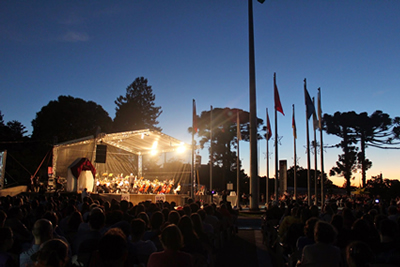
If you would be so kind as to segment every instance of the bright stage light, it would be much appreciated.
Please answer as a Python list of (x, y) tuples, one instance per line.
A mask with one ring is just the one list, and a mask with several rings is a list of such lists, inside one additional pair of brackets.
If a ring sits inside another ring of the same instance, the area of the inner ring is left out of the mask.
[(152, 151), (151, 149), (151, 155), (156, 155), (157, 154), (157, 150), (153, 149)]
[(179, 153), (183, 153), (186, 149), (184, 145), (185, 144), (181, 144), (177, 149), (178, 154)]
[(158, 143), (158, 141), (154, 141), (153, 146), (152, 144), (152, 148), (154, 151), (157, 147)]

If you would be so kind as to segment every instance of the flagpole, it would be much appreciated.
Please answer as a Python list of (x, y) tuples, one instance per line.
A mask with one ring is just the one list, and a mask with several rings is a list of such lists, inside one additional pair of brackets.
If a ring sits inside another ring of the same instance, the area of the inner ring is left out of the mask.
[(320, 139), (320, 154), (321, 174), (321, 180), (320, 178), (321, 184), (321, 207), (325, 206), (324, 205), (325, 198), (324, 195), (324, 158), (323, 151), (324, 153), (323, 146), (323, 137), (322, 120), (322, 116), (321, 97), (321, 92), (319, 87), (318, 89), (318, 115), (319, 119)]
[(250, 210), (259, 210), (259, 191), (258, 182), (257, 141), (257, 135), (256, 96), (255, 73), (255, 66), (254, 43), (253, 11), (252, 0), (248, 0), (249, 43), (249, 85), (250, 107)]
[(194, 189), (195, 173), (194, 162), (195, 164), (194, 156), (195, 150), (194, 135), (197, 127), (195, 125), (196, 108), (195, 107), (196, 104), (194, 98), (193, 100), (193, 104), (192, 109), (193, 107), (192, 130), (192, 155), (191, 174), (191, 181), (190, 186), (191, 184), (191, 189), (190, 194), (191, 192), (191, 198), (194, 198)]
[[(317, 143), (316, 132), (316, 128), (317, 128), (315, 124), (316, 124), (315, 120), (313, 120), (314, 141), (314, 164), (315, 169), (314, 172), (314, 185), (315, 199), (314, 203), (317, 207), (318, 205), (318, 195), (317, 190), (318, 192), (317, 179)], [(315, 100), (313, 96), (312, 100), (315, 107)], [(315, 111), (313, 115), (316, 119)]]
[[(279, 175), (278, 168), (278, 137), (277, 118), (277, 113), (276, 102), (275, 104), (275, 108), (274, 112), (275, 118), (275, 156), (275, 189), (275, 201), (278, 201), (278, 173)], [(274, 73), (274, 89), (275, 91), (276, 83), (276, 73)]]
[[(213, 119), (212, 115), (213, 107), (211, 104), (210, 109), (210, 187), (209, 189), (211, 193), (213, 190), (212, 184), (213, 172), (213, 149), (212, 151), (213, 145), (213, 122), (212, 124)], [(211, 195), (213, 198), (212, 194)]]
[(241, 139), (240, 134), (240, 124), (239, 109), (237, 112), (237, 193), (236, 191), (237, 197), (237, 208), (240, 208), (240, 194), (239, 190), (240, 174), (240, 169), (239, 144)]
[(266, 195), (265, 200), (267, 205), (269, 201), (269, 138), (270, 132), (269, 134), (270, 129), (268, 127), (268, 119), (269, 121), (268, 114), (268, 108), (266, 108), (266, 113), (267, 131), (268, 131), (266, 137)]
[(307, 194), (308, 206), (311, 206), (311, 193), (310, 174), (310, 154), (309, 135), (308, 113), (307, 102), (307, 98), (306, 93), (307, 95), (306, 83), (306, 79), (304, 79), (304, 90), (306, 106), (306, 129), (307, 147), (307, 191), (308, 193)]
[(293, 119), (292, 124), (293, 130), (294, 148), (294, 199), (297, 199), (297, 161), (296, 144), (296, 137), (297, 139), (295, 120), (295, 106), (294, 104), (292, 105), (293, 109)]

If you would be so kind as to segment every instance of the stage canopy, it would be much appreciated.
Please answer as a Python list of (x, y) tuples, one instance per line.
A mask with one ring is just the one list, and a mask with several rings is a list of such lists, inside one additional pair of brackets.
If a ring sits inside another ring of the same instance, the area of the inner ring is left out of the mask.
[(107, 134), (101, 134), (96, 137), (91, 136), (58, 144), (53, 147), (53, 175), (67, 178), (68, 168), (77, 158), (88, 158), (94, 166), (96, 170), (96, 178), (100, 179), (105, 177), (120, 176), (127, 176), (131, 174), (140, 178), (152, 180), (156, 179), (160, 180), (173, 179), (177, 182), (185, 183), (189, 183), (191, 158), (191, 146), (161, 132), (147, 129), (141, 130)]

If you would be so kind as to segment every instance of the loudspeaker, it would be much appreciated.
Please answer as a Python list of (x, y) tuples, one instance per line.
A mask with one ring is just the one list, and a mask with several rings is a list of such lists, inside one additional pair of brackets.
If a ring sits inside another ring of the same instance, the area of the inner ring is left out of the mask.
[(108, 145), (97, 145), (96, 150), (96, 157), (95, 162), (98, 163), (106, 163), (107, 146)]

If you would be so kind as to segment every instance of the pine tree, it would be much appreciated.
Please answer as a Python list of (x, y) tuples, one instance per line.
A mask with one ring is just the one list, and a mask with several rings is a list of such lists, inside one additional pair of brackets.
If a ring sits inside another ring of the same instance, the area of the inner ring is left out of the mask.
[(127, 87), (125, 96), (119, 96), (115, 102), (116, 106), (116, 115), (114, 121), (114, 131), (117, 132), (137, 130), (144, 129), (148, 129), (160, 131), (163, 129), (155, 126), (159, 123), (156, 119), (162, 114), (161, 107), (156, 107), (154, 102), (155, 98), (151, 86), (148, 85), (148, 81), (143, 77), (139, 77), (134, 80), (132, 84)]

